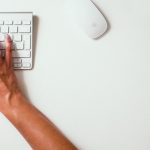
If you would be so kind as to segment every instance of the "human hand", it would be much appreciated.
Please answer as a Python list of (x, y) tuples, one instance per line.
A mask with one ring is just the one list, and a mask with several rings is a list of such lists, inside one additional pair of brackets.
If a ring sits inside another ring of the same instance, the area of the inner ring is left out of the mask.
[(16, 94), (19, 90), (15, 74), (14, 73), (12, 65), (12, 49), (11, 51), (12, 43), (9, 35), (6, 35), (5, 38), (5, 48), (6, 46), (5, 53), (5, 57), (0, 56), (0, 112), (2, 112), (2, 114), (5, 110), (6, 112), (7, 107), (11, 102), (13, 97), (15, 97), (15, 92)]

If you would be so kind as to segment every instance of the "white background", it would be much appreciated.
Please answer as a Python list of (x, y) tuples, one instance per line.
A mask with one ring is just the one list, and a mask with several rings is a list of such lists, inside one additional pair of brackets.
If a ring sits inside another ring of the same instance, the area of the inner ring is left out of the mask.
[[(35, 65), (33, 71), (23, 71), (17, 72), (18, 79), (23, 90), (26, 95), (30, 100), (36, 106), (60, 128), (67, 137), (82, 150), (150, 150), (150, 0), (97, 0), (97, 4), (105, 15), (110, 23), (110, 29), (100, 40), (92, 40), (74, 26), (70, 26), (69, 19), (67, 22), (63, 13), (65, 0), (0, 0), (0, 11), (33, 11), (35, 16), (34, 37)], [(22, 137), (12, 125), (1, 115), (0, 118), (0, 150), (29, 150), (31, 149)]]

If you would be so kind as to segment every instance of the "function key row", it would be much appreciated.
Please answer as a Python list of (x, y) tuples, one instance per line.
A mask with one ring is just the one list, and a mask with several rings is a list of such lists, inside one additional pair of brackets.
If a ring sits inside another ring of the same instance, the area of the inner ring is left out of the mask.
[(10, 20), (6, 20), (4, 21), (5, 20), (0, 20), (0, 25), (23, 25), (21, 24), (26, 25), (31, 25), (31, 21), (29, 20), (22, 20), (24, 21), (18, 20), (14, 21)]

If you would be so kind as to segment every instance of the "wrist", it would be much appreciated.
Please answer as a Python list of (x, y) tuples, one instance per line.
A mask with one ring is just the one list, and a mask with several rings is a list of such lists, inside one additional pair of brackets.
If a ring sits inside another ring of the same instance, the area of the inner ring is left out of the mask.
[(20, 107), (21, 104), (24, 99), (24, 97), (22, 93), (21, 94), (20, 90), (17, 90), (12, 93), (9, 93), (7, 96), (7, 100), (5, 100), (4, 106), (2, 112), (5, 116), (7, 116), (11, 114), (12, 116), (14, 114), (15, 110), (19, 107)]

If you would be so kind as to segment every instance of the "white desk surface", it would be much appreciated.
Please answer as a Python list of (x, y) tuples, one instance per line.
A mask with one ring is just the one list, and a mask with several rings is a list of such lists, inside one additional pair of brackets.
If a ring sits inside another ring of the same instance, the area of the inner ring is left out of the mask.
[[(150, 0), (97, 0), (97, 3), (109, 21), (111, 26), (107, 34), (100, 39), (95, 41), (90, 39), (82, 32), (74, 27), (69, 27), (69, 23), (65, 21), (63, 5), (66, 0), (0, 0), (1, 7), (1, 11), (33, 11), (36, 16), (35, 23), (35, 29), (34, 40), (35, 46), (35, 65), (33, 71), (16, 72), (24, 92), (32, 102), (35, 105), (59, 127), (72, 141), (80, 150), (150, 150)], [(27, 150), (31, 149), (22, 137), (10, 123), (1, 114), (0, 119), (0, 149), (5, 150)]]

